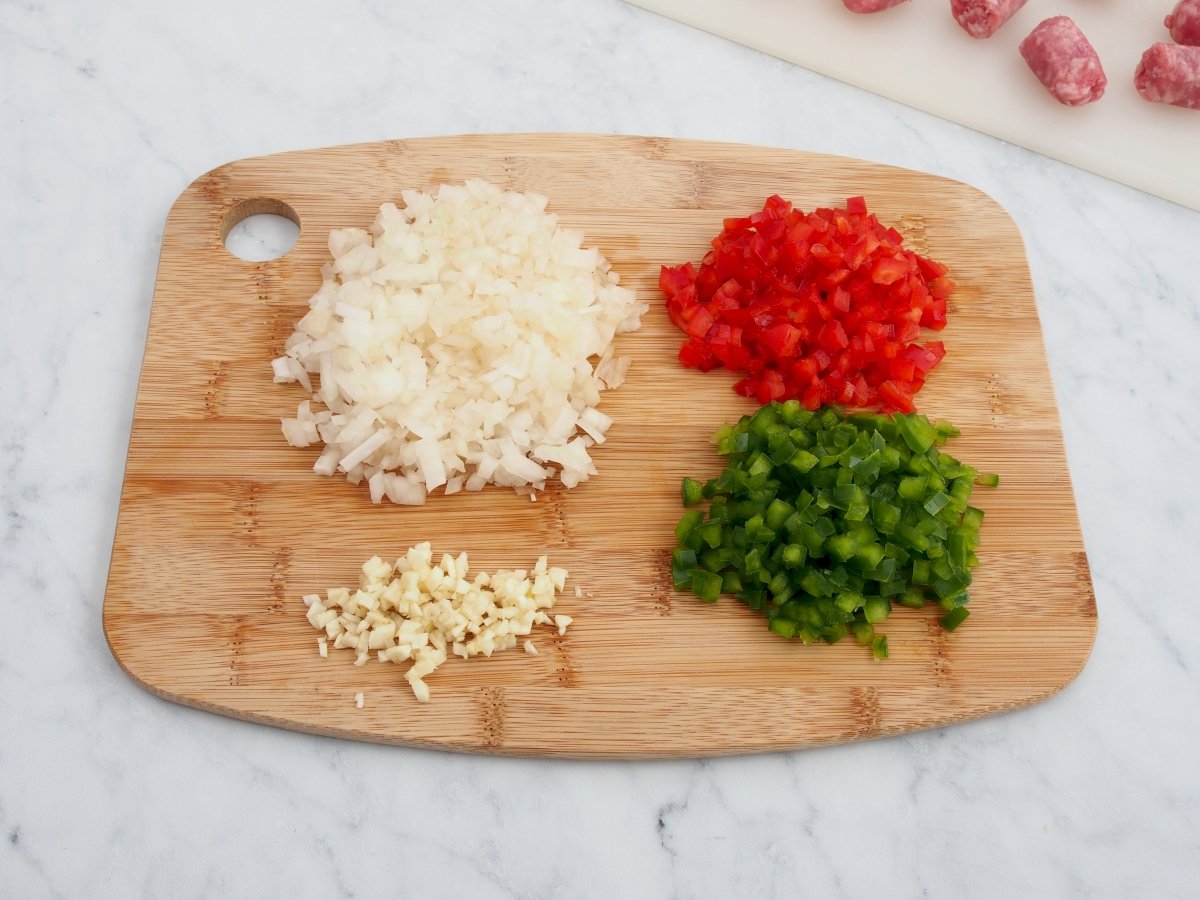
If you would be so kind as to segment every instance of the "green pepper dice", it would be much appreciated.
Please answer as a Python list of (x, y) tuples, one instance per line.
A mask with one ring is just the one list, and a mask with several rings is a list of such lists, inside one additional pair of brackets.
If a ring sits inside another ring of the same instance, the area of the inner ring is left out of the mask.
[(677, 546), (672, 556), (672, 583), (711, 604), (727, 593), (766, 616), (770, 630), (783, 638), (834, 642), (851, 635), (877, 659), (888, 658), (887, 636), (877, 630), (897, 605), (917, 609), (933, 599), (944, 609), (940, 625), (951, 632), (964, 623), (984, 512), (969, 503), (975, 485), (997, 486), (999, 476), (980, 473), (939, 449), (959, 431), (943, 419), (933, 423), (918, 414), (845, 413), (831, 406), (813, 413), (792, 401), (766, 404), (753, 415), (719, 429), (713, 441), (728, 463), (722, 474), (704, 483), (686, 476), (681, 483), (681, 500), (687, 508), (709, 501), (709, 509), (689, 508), (676, 527)]

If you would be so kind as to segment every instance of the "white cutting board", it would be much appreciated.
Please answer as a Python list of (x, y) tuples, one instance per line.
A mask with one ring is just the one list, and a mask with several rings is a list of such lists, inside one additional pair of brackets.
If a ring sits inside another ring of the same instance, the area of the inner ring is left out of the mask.
[[(1177, 0), (1032, 0), (991, 39), (972, 40), (951, 17), (949, 0), (913, 0), (878, 14), (850, 14), (839, 0), (632, 0), (637, 5), (893, 99), (1196, 209), (1200, 211), (1200, 111), (1144, 102), (1133, 86), (1133, 74), (1143, 51), (1156, 41), (1171, 41), (1162, 21)], [(1097, 48), (1109, 82), (1104, 98), (1087, 106), (1069, 109), (1054, 101), (1031, 73), (1018, 52), (1018, 44), (1039, 22), (1056, 14), (1072, 17)]]

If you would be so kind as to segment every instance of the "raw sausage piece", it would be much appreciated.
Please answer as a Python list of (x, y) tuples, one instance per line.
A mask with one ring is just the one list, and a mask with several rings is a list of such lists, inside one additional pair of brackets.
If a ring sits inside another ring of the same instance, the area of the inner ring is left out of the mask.
[(1152, 102), (1159, 102), (1192, 109), (1200, 109), (1200, 47), (1155, 43), (1143, 55), (1135, 73), (1135, 86), (1143, 97)]
[(951, 0), (951, 12), (958, 23), (971, 37), (979, 39), (991, 37), (1020, 9), (1026, 4), (1027, 0)]
[(1102, 98), (1107, 82), (1098, 55), (1086, 37), (1069, 17), (1059, 16), (1044, 20), (1021, 42), (1019, 50), (1033, 72), (1056, 100), (1065, 105), (1077, 107)]
[(1164, 24), (1170, 32), (1173, 39), (1178, 43), (1184, 45), (1200, 45), (1200, 0), (1181, 0), (1166, 18)]
[(870, 13), (879, 12), (899, 4), (906, 0), (843, 0), (845, 7), (852, 12), (861, 13)]

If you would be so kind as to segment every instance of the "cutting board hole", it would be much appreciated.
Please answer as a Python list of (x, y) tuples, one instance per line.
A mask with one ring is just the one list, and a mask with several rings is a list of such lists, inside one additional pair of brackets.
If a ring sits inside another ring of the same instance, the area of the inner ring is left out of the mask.
[(256, 198), (241, 202), (228, 212), (222, 225), (221, 238), (227, 250), (233, 255), (245, 261), (260, 262), (277, 259), (289, 252), (299, 239), (300, 231), (299, 217), (289, 205), (281, 201), (267, 198)]

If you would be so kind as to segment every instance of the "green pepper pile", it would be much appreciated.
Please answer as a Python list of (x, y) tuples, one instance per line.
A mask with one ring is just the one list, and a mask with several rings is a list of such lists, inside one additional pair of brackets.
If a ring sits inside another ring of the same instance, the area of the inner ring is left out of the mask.
[(678, 523), (671, 567), (676, 588), (692, 590), (702, 601), (715, 602), (722, 593), (732, 594), (752, 609), (765, 612), (770, 630), (784, 637), (835, 642), (851, 633), (879, 659), (887, 657), (887, 639), (874, 628), (889, 616), (893, 603), (920, 609), (932, 597), (946, 610), (940, 624), (949, 631), (965, 621), (983, 511), (968, 504), (975, 483), (997, 485), (998, 476), (981, 474), (938, 449), (957, 429), (916, 414), (846, 413), (832, 406), (813, 413), (796, 401), (768, 404), (733, 426), (723, 426), (714, 437), (718, 452), (729, 460), (722, 474), (706, 483), (685, 477), (681, 490), (686, 507), (710, 500), (709, 510), (690, 509)]

